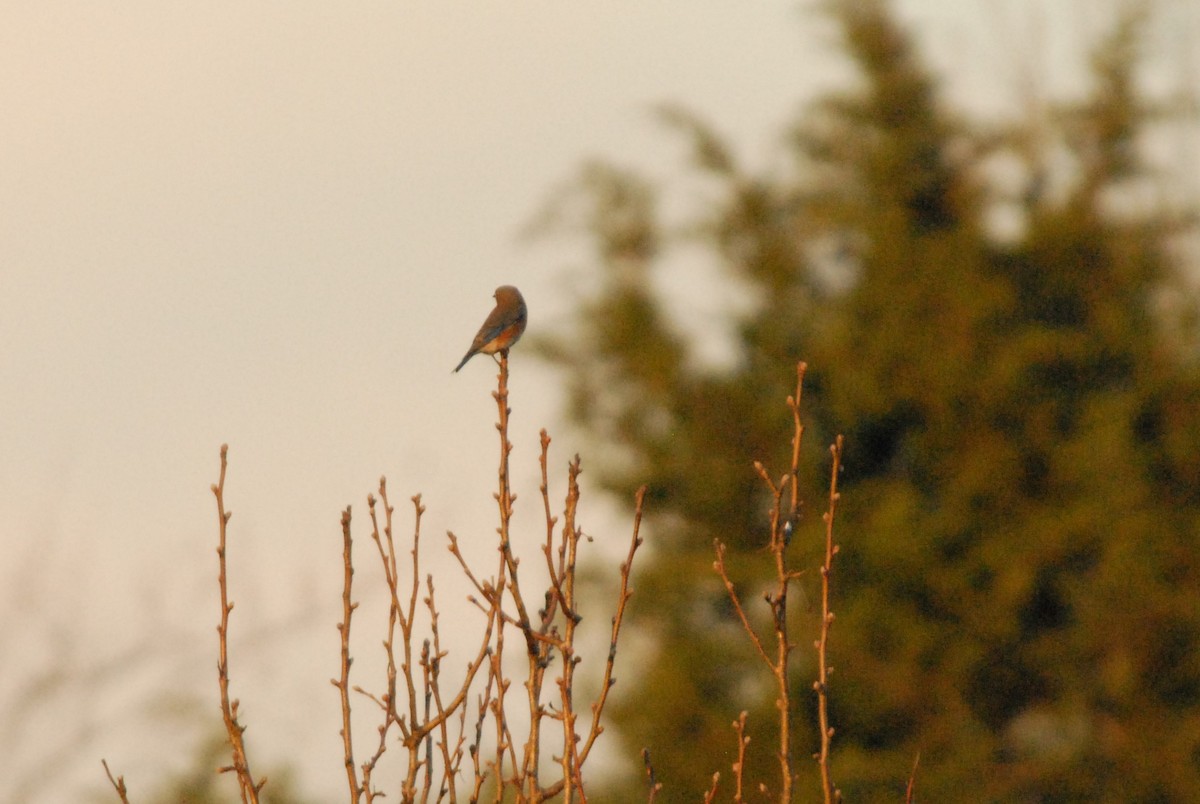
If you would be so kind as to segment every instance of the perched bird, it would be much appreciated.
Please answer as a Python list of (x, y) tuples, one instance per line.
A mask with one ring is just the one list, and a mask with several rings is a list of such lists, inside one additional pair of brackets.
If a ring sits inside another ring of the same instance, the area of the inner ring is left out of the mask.
[(453, 372), (458, 372), (469, 359), (478, 353), (493, 355), (499, 352), (506, 353), (509, 348), (517, 342), (525, 330), (527, 322), (527, 310), (524, 298), (515, 286), (505, 285), (497, 288), (494, 295), (497, 304), (488, 316), (472, 342), (471, 346)]

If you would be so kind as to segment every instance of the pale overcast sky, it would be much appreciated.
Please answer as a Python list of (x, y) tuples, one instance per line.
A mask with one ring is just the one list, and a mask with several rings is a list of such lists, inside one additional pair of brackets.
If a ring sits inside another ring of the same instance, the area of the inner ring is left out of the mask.
[[(566, 313), (570, 268), (585, 258), (568, 240), (531, 248), (516, 236), (546, 198), (588, 156), (605, 155), (667, 176), (681, 173), (683, 149), (648, 113), (661, 100), (687, 104), (728, 134), (752, 165), (779, 159), (781, 130), (804, 101), (842, 76), (826, 23), (792, 2), (416, 3), (76, 3), (47, 0), (0, 5), (0, 452), (0, 768), (0, 799), (59, 803), (103, 788), (101, 756), (127, 777), (136, 801), (152, 791), (162, 772), (188, 765), (204, 720), (215, 728), (216, 518), (211, 492), (221, 442), (229, 442), (234, 676), (259, 770), (291, 761), (315, 801), (343, 796), (335, 690), (341, 508), (354, 505), (359, 546), (368, 547), (364, 499), (386, 473), (404, 534), (412, 527), (408, 496), (423, 491), (431, 566), (441, 562), (446, 529), (485, 545), (494, 527), (494, 371), (484, 358), (450, 374), (489, 308), (495, 285), (517, 283), (528, 299), (532, 332)], [(956, 94), (985, 109), (1014, 102), (1021, 53), (1046, 66), (1057, 89), (1077, 81), (1077, 46), (1102, 27), (1104, 16), (1073, 0), (1033, 13), (1027, 0), (910, 0), (901, 6), (939, 62), (954, 73)], [(519, 525), (534, 534), (540, 523), (535, 461), (538, 428), (557, 430), (555, 377), (518, 350), (513, 356), (513, 434)], [(1200, 38), (1197, 9), (1185, 1), (1161, 3), (1170, 22), (1156, 24), (1157, 46), (1176, 56)], [(359, 568), (360, 599), (380, 592), (373, 564)], [(558, 468), (581, 446), (565, 433), (553, 446)], [(376, 651), (381, 632), (362, 625), (363, 652)], [(355, 681), (378, 690), (365, 655)], [(442, 600), (466, 594), (447, 581)]]

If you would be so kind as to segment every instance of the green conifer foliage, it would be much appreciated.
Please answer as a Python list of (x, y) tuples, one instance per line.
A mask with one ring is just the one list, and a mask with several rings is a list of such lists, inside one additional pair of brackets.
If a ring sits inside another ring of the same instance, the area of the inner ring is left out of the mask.
[[(647, 636), (616, 713), (633, 768), (637, 751), (648, 746), (669, 800), (695, 800), (734, 749), (730, 721), (750, 710), (749, 786), (774, 788), (772, 695), (711, 569), (713, 539), (725, 541), (738, 582), (755, 591), (764, 571), (764, 497), (749, 462), (784, 467), (790, 423), (783, 406), (798, 358), (810, 362), (806, 489), (812, 508), (820, 506), (822, 442), (846, 433), (832, 688), (836, 777), (848, 800), (900, 800), (915, 754), (922, 755), (917, 792), (929, 801), (1200, 801), (1200, 388), (1195, 321), (1168, 321), (1156, 300), (1182, 270), (1171, 247), (1179, 217), (1144, 200), (1154, 181), (1141, 160), (1139, 137), (1153, 119), (1134, 79), (1142, 14), (1129, 14), (1096, 49), (1091, 96), (1045, 120), (1019, 120), (1006, 131), (963, 122), (939, 96), (937, 83), (884, 2), (833, 2), (859, 81), (806, 110), (792, 137), (796, 169), (792, 175), (748, 176), (709, 127), (679, 109), (666, 115), (693, 143), (696, 173), (717, 190), (684, 235), (718, 256), (731, 285), (752, 300), (737, 310), (736, 360), (719, 370), (701, 363), (653, 281), (665, 251), (677, 245), (657, 216), (656, 189), (635, 173), (600, 164), (585, 170), (586, 228), (596, 243), (599, 291), (578, 311), (577, 330), (543, 347), (567, 374), (573, 419), (601, 445), (600, 483), (624, 500), (646, 481), (653, 563), (643, 565), (632, 622)], [(980, 166), (1001, 151), (1024, 162), (1030, 188), (1017, 200), (1002, 197)], [(1021, 221), (1015, 237), (992, 234), (987, 216), (1002, 204)], [(816, 567), (817, 530), (800, 524), (796, 556)], [(811, 710), (795, 712), (800, 744), (816, 746)], [(812, 666), (803, 654), (795, 669), (797, 697), (811, 686)], [(815, 777), (800, 755), (801, 789)], [(815, 635), (816, 618), (797, 617)]]

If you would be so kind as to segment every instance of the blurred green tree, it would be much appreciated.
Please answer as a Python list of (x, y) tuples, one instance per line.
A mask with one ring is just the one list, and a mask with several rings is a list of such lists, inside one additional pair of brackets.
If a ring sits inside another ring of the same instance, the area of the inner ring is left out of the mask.
[[(834, 774), (849, 800), (897, 799), (920, 751), (919, 793), (937, 801), (1200, 801), (1200, 376), (1194, 299), (1182, 290), (1176, 238), (1193, 220), (1146, 200), (1157, 181), (1143, 162), (1140, 138), (1157, 117), (1134, 81), (1143, 12), (1130, 11), (1097, 48), (1085, 101), (1002, 129), (964, 122), (937, 94), (937, 84), (884, 1), (831, 3), (858, 84), (809, 108), (791, 139), (794, 171), (748, 176), (712, 129), (683, 110), (664, 111), (692, 142), (699, 202), (682, 226), (664, 222), (658, 188), (636, 172), (600, 162), (587, 165), (572, 197), (557, 199), (550, 209), (586, 230), (597, 253), (594, 292), (581, 302), (572, 331), (541, 342), (541, 351), (566, 373), (569, 417), (596, 441), (598, 483), (624, 501), (646, 481), (653, 562), (642, 565), (632, 623), (650, 636), (614, 712), (630, 756), (648, 746), (667, 800), (692, 800), (734, 753), (731, 722), (743, 708), (751, 712), (748, 779), (775, 789), (773, 697), (711, 569), (713, 539), (726, 542), (748, 601), (761, 589), (766, 502), (749, 461), (762, 458), (777, 476), (787, 461), (789, 422), (785, 406), (797, 358), (810, 361), (806, 481), (811, 501), (820, 501), (822, 444), (837, 430), (848, 436), (833, 659)], [(729, 319), (706, 321), (685, 307), (690, 294), (661, 291), (693, 282), (699, 256), (720, 263), (730, 300)], [(1026, 179), (1022, 192), (1005, 194), (988, 172), (1000, 158)], [(795, 549), (795, 560), (816, 567), (818, 537), (802, 523)], [(817, 746), (811, 711), (796, 712), (801, 745)], [(702, 360), (694, 344), (718, 344), (734, 357), (726, 362)], [(802, 658), (796, 666), (796, 693), (809, 689), (814, 673)], [(795, 765), (816, 794), (815, 769), (802, 752)], [(633, 801), (634, 788), (612, 789), (613, 800)]]
[[(136, 789), (136, 782), (126, 779), (130, 801), (162, 802), (160, 804), (220, 804), (241, 800), (234, 775), (220, 773), (218, 769), (230, 765), (229, 741), (224, 732), (214, 730), (210, 736), (202, 740), (188, 760), (190, 765), (168, 775), (153, 792), (143, 795)], [(261, 790), (260, 799), (264, 804), (305, 804), (311, 800), (298, 792), (293, 770), (285, 766), (267, 772), (268, 784)], [(118, 800), (112, 786), (98, 786), (98, 791), (89, 799), (100, 803)]]

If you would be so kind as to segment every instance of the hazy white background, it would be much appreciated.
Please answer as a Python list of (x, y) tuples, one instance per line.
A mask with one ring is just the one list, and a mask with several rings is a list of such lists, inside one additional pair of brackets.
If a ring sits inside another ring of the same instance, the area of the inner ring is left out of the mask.
[[(167, 771), (189, 765), (198, 738), (216, 728), (216, 516), (211, 492), (221, 442), (229, 442), (234, 680), (258, 773), (287, 761), (316, 801), (344, 795), (336, 690), (340, 568), (339, 512), (352, 503), (359, 547), (368, 548), (364, 497), (386, 473), (403, 535), (411, 529), (410, 494), (424, 492), (430, 566), (441, 563), (446, 529), (484, 545), (494, 528), (494, 370), (484, 358), (451, 375), (501, 283), (519, 284), (531, 308), (531, 332), (562, 323), (571, 303), (572, 268), (585, 264), (581, 244), (561, 239), (530, 247), (516, 236), (548, 197), (588, 155), (608, 155), (667, 177), (681, 173), (683, 149), (648, 113), (660, 100), (688, 104), (728, 134), (752, 165), (782, 161), (779, 135), (803, 100), (845, 78), (827, 23), (795, 2), (413, 3), (80, 3), (0, 2), (0, 663), (0, 798), (12, 802), (76, 800), (102, 787), (101, 756), (144, 798)], [(1015, 107), (1025, 68), (1041, 73), (1041, 92), (1077, 89), (1079, 50), (1109, 19), (1094, 3), (910, 0), (900, 5), (961, 99), (980, 111)], [(517, 350), (512, 377), (518, 528), (537, 536), (536, 432), (561, 430), (553, 458), (559, 470), (581, 445), (558, 424), (556, 377)], [(1160, 83), (1195, 75), (1200, 11), (1184, 0), (1164, 3), (1153, 37)], [(359, 572), (361, 654), (378, 650), (369, 608), (383, 601), (366, 551)], [(583, 508), (606, 525), (614, 519), (594, 496)], [(448, 578), (439, 591), (446, 606), (466, 593)], [(354, 680), (378, 690), (363, 655)], [(1195, 144), (1180, 151), (1183, 171), (1197, 169)], [(374, 714), (362, 705), (364, 751)], [(604, 538), (626, 544), (625, 526)]]

